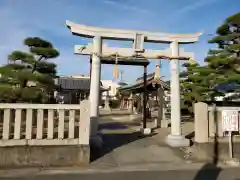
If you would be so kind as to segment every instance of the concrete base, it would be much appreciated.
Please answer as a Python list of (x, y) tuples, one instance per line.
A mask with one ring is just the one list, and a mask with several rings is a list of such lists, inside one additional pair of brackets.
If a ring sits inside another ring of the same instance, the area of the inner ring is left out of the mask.
[(141, 132), (145, 135), (150, 135), (152, 132), (151, 128), (141, 128)]
[(105, 102), (104, 109), (104, 110), (109, 111), (111, 111), (111, 109), (108, 103), (106, 104)]
[(138, 114), (136, 108), (134, 106), (133, 110), (133, 114)]
[(225, 163), (226, 164), (233, 167), (236, 167), (240, 165), (239, 159), (233, 158), (226, 160)]
[(161, 128), (161, 125), (158, 119), (156, 118), (155, 117), (154, 122), (155, 128)]
[(159, 121), (156, 117), (154, 120), (155, 127), (158, 128), (168, 128), (169, 122), (170, 124), (169, 120), (161, 120)]
[(169, 122), (169, 120), (161, 120), (161, 128), (168, 128)]
[(134, 114), (130, 114), (129, 117), (130, 120), (134, 120), (138, 117)]
[(128, 111), (129, 113), (133, 114), (133, 112), (134, 112), (132, 108), (129, 108)]
[(130, 120), (133, 120), (138, 122), (141, 123), (142, 126), (142, 115), (140, 114), (132, 114), (128, 116)]
[[(227, 141), (225, 142), (223, 142), (219, 141), (217, 144), (213, 142), (205, 143), (194, 143), (194, 144), (191, 148), (191, 153), (192, 151), (190, 158), (192, 161), (211, 162), (213, 161), (215, 156), (218, 155), (218, 157), (216, 157), (219, 163), (220, 162), (226, 162), (226, 164), (228, 163), (229, 159), (232, 160), (229, 157), (229, 145)], [(233, 149), (234, 159), (240, 159), (240, 143), (238, 142), (233, 142)], [(217, 154), (214, 152), (218, 152)], [(221, 141), (221, 138), (219, 138), (220, 139)], [(234, 139), (235, 140), (238, 138)]]
[(109, 107), (104, 107), (104, 110), (106, 111), (110, 111), (113, 110)]
[(190, 146), (190, 140), (185, 138), (186, 137), (180, 136), (168, 135), (166, 138), (166, 142), (169, 146), (174, 147), (186, 147)]

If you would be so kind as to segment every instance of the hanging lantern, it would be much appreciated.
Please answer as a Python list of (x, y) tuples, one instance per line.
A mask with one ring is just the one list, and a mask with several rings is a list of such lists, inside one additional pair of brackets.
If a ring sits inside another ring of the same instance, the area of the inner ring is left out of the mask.
[(114, 80), (118, 79), (119, 77), (118, 63), (118, 55), (116, 52), (116, 57), (114, 66), (113, 73)]
[(153, 83), (152, 82), (153, 87), (156, 87), (157, 81), (161, 80), (160, 79), (160, 71), (161, 65), (161, 61), (160, 59), (159, 64), (156, 65), (154, 76)]
[(131, 100), (133, 99), (133, 97), (132, 93), (131, 93), (128, 99)]
[(154, 77), (154, 80), (160, 80), (160, 72), (161, 64), (161, 60), (158, 65), (156, 65)]
[(154, 77), (155, 80), (159, 80), (160, 78), (160, 65), (156, 65), (156, 67)]

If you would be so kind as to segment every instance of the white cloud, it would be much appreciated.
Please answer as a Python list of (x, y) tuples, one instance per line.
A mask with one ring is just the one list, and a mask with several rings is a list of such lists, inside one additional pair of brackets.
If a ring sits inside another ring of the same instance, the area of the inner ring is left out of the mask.
[(195, 1), (195, 3), (190, 3), (189, 5), (185, 6), (177, 11), (177, 13), (185, 13), (196, 10), (204, 6), (214, 3), (218, 1), (221, 1), (219, 0), (198, 0), (200, 1)]
[(127, 5), (127, 4), (123, 2), (124, 3), (117, 2), (119, 1), (108, 0), (104, 0), (104, 3), (107, 4), (115, 6), (122, 9), (131, 11), (139, 13), (150, 13), (150, 11), (146, 9), (138, 7), (134, 5)]

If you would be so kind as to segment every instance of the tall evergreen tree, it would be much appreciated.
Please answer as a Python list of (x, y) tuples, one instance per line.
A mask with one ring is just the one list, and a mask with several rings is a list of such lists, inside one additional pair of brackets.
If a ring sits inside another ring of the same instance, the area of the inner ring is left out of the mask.
[[(218, 87), (221, 85), (227, 84), (240, 83), (240, 12), (234, 15), (227, 18), (221, 26), (217, 28), (216, 32), (217, 36), (211, 39), (208, 43), (215, 43), (218, 47), (215, 49), (211, 49), (208, 54), (209, 54), (205, 61), (208, 65), (206, 71), (209, 71), (209, 75), (207, 79), (211, 84), (209, 88), (208, 97), (213, 100), (217, 96), (222, 95), (222, 91)], [(233, 88), (229, 91), (236, 92), (236, 89)]]
[(194, 62), (188, 62), (181, 65), (186, 69), (180, 73), (180, 83), (181, 93), (183, 97), (183, 101), (184, 107), (181, 108), (189, 108), (187, 109), (191, 112), (193, 112), (193, 104), (204, 99), (203, 98), (201, 95), (204, 87), (203, 87), (201, 83), (202, 81), (201, 76), (199, 79), (199, 73), (196, 72), (195, 69), (200, 67), (198, 63)]
[[(217, 28), (216, 33), (217, 35), (208, 42), (213, 43), (217, 45), (215, 49), (210, 49), (208, 55), (205, 60), (207, 64), (203, 66), (197, 66), (188, 65), (185, 74), (187, 77), (182, 84), (184, 88), (184, 95), (186, 99), (191, 101), (191, 102), (203, 100), (207, 100), (214, 101), (216, 97), (220, 96), (224, 96), (226, 92), (223, 92), (220, 86), (227, 85), (235, 83), (236, 84), (240, 83), (240, 12), (234, 15), (227, 18), (221, 26)], [(232, 88), (227, 91), (237, 92), (237, 88)], [(236, 98), (237, 96), (235, 95), (231, 98)]]
[(0, 67), (0, 72), (1, 76), (0, 81), (0, 102), (23, 102), (42, 103), (47, 101), (49, 93), (51, 93), (54, 87), (54, 79), (56, 75), (56, 66), (53, 62), (48, 62), (47, 60), (58, 57), (59, 53), (53, 46), (50, 42), (44, 40), (37, 37), (32, 37), (24, 39), (24, 44), (29, 47), (29, 52), (15, 51), (11, 53), (8, 57), (8, 61), (6, 65)]

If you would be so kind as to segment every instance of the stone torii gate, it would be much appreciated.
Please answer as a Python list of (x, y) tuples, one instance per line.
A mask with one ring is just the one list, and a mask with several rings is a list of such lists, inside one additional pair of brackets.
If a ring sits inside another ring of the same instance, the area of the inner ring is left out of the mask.
[[(95, 120), (95, 125), (92, 129), (91, 135), (96, 135), (98, 126), (97, 119), (99, 115), (99, 109), (98, 107), (99, 97), (101, 62), (114, 61), (117, 55), (119, 58), (118, 62), (122, 60), (127, 63), (131, 61), (133, 62), (140, 58), (148, 61), (147, 59), (170, 59), (171, 81), (171, 134), (166, 137), (166, 143), (173, 147), (189, 146), (189, 141), (182, 136), (181, 129), (180, 95), (179, 68), (179, 60), (186, 60), (193, 59), (193, 53), (186, 52), (178, 46), (181, 44), (190, 44), (198, 41), (200, 33), (190, 34), (175, 34), (161, 33), (142, 31), (124, 30), (105, 28), (100, 28), (77, 24), (67, 21), (66, 24), (71, 31), (73, 35), (93, 38), (93, 43), (89, 43), (87, 46), (83, 45), (75, 45), (75, 54), (90, 55), (92, 59), (91, 72), (90, 102), (90, 114), (92, 119), (91, 121)], [(120, 48), (110, 47), (106, 44), (101, 43), (103, 39), (130, 41), (133, 41), (133, 48)], [(152, 50), (144, 49), (144, 42), (163, 43), (170, 44), (170, 48), (163, 50)]]

